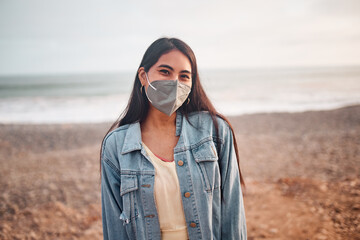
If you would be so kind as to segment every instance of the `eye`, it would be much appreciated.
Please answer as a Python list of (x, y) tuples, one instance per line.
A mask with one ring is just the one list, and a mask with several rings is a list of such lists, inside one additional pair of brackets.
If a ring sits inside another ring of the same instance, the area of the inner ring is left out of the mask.
[(168, 75), (169, 73), (169, 71), (165, 69), (160, 69), (162, 70), (158, 70), (163, 74)]
[(189, 80), (190, 79), (189, 75), (184, 74), (180, 76), (182, 79)]

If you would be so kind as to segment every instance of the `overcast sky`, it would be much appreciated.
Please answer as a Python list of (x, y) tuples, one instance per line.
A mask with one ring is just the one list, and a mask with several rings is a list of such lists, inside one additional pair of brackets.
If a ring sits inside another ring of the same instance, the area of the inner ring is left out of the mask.
[(136, 71), (145, 50), (156, 39), (163, 36), (177, 37), (188, 43), (196, 54), (200, 69), (315, 66), (335, 66), (360, 65), (360, 0), (249, 0), (219, 1), (209, 0), (169, 1), (161, 0), (127, 1), (53, 0), (0, 0), (0, 75), (15, 74), (64, 73), (122, 71)]

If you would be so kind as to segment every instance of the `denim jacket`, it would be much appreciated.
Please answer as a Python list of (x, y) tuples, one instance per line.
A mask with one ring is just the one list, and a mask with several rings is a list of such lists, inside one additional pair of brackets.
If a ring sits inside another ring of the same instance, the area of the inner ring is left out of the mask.
[[(243, 199), (238, 168), (231, 129), (225, 121), (217, 117), (219, 132), (218, 138), (216, 138), (216, 131), (209, 113), (204, 111), (190, 114), (188, 120), (177, 110), (176, 121), (176, 136), (180, 136), (177, 144), (174, 149), (174, 156), (188, 233), (189, 240), (210, 239), (247, 239)], [(104, 239), (138, 239), (161, 240), (161, 234), (157, 210), (154, 197), (154, 184), (155, 170), (142, 145), (140, 123), (136, 123), (124, 125), (110, 132), (104, 139), (101, 156), (101, 189), (103, 233)], [(185, 197), (184, 192), (189, 192), (190, 196)], [(220, 153), (216, 150), (220, 143)]]

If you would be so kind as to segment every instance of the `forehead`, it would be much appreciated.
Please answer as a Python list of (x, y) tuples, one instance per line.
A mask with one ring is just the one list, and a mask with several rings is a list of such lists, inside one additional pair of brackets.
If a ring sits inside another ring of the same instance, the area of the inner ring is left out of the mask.
[(178, 50), (171, 50), (171, 51), (162, 55), (159, 59), (155, 65), (157, 68), (157, 66), (165, 64), (170, 66), (174, 68), (174, 70), (183, 71), (181, 70), (186, 70), (191, 72), (191, 64), (189, 60), (186, 55), (185, 55), (181, 52)]

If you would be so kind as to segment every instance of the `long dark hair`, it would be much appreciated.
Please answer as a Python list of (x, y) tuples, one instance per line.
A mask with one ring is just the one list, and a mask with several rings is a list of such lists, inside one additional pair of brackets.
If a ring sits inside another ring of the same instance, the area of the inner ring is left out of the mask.
[[(218, 137), (218, 124), (216, 120), (216, 115), (228, 123), (232, 131), (236, 155), (238, 163), (241, 184), (244, 185), (244, 181), (241, 173), (240, 166), (239, 156), (237, 147), (237, 143), (234, 131), (228, 119), (216, 111), (213, 105), (207, 96), (200, 82), (195, 55), (190, 47), (184, 42), (176, 38), (159, 38), (149, 46), (145, 53), (138, 69), (142, 66), (146, 73), (156, 63), (161, 56), (175, 49), (183, 53), (189, 60), (191, 64), (192, 80), (192, 88), (188, 98), (191, 100), (187, 103), (187, 101), (178, 109), (188, 120), (188, 114), (192, 112), (203, 111), (208, 111), (213, 121), (216, 131)], [(112, 125), (105, 136), (114, 129), (123, 125), (138, 122), (143, 122), (147, 115), (149, 107), (149, 103), (147, 98), (145, 92), (140, 90), (141, 86), (142, 86), (137, 71), (131, 95), (126, 108), (119, 117)], [(220, 144), (217, 144), (218, 148), (218, 152), (220, 152)], [(100, 163), (100, 175), (101, 173), (101, 161)]]

